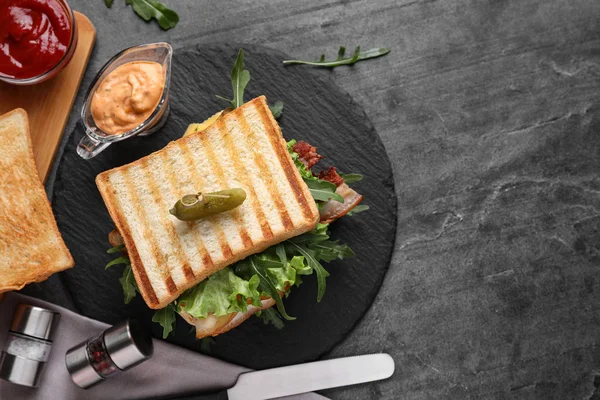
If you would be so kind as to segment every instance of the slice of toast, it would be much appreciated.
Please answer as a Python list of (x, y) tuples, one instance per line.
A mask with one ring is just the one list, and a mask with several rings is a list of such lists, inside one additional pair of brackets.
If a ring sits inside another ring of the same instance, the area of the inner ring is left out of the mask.
[[(319, 213), (308, 188), (300, 176), (288, 152), (279, 127), (268, 108), (265, 97), (261, 96), (226, 114), (204, 131), (199, 131), (170, 143), (164, 148), (132, 163), (98, 174), (96, 183), (117, 229), (122, 236), (130, 258), (135, 278), (144, 300), (150, 308), (158, 309), (167, 305), (187, 289), (194, 286), (207, 277), (233, 263), (270, 246), (313, 229), (319, 219)], [(248, 196), (243, 204), (234, 210), (192, 222), (179, 221), (168, 212), (183, 195), (199, 192), (213, 192), (231, 188), (243, 188)]]
[(0, 116), (0, 292), (20, 289), (29, 283), (43, 281), (54, 273), (72, 267), (74, 262), (59, 232), (46, 194), (36, 168), (29, 131), (28, 114), (21, 108)]

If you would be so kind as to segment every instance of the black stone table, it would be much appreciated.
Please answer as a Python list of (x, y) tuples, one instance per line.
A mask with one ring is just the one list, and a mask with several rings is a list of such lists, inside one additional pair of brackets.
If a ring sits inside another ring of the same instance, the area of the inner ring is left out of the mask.
[[(109, 11), (103, 1), (71, 0), (72, 6), (88, 15), (97, 27), (98, 39), (83, 86), (106, 60), (123, 47), (144, 42), (166, 40), (178, 47), (195, 43), (240, 42), (265, 45), (301, 58), (315, 58), (323, 52), (334, 55), (339, 45), (388, 46), (394, 49), (389, 56), (356, 65), (318, 73), (331, 77), (363, 106), (382, 138), (394, 168), (400, 211), (395, 256), (382, 288), (370, 311), (348, 338), (326, 357), (385, 351), (393, 355), (398, 368), (392, 379), (383, 382), (324, 392), (333, 399), (510, 398), (538, 399), (599, 398), (600, 370), (600, 2), (596, 0), (494, 0), (472, 1), (444, 0), (326, 0), (236, 1), (164, 0), (181, 14), (181, 23), (168, 33), (138, 19), (118, 0)], [(83, 93), (79, 94), (75, 109), (80, 109)], [(74, 111), (68, 133), (77, 117)]]

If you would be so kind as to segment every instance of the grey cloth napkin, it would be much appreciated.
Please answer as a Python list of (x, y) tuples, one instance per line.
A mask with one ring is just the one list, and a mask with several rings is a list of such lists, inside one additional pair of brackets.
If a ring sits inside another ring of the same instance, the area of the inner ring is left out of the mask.
[[(228, 388), (234, 385), (239, 375), (249, 369), (228, 363), (158, 340), (154, 340), (154, 353), (153, 358), (138, 366), (112, 377), (88, 390), (81, 389), (72, 382), (65, 365), (65, 354), (68, 349), (90, 337), (97, 336), (109, 326), (107, 324), (82, 316), (64, 308), (33, 298), (15, 293), (7, 293), (0, 304), (0, 349), (3, 349), (14, 310), (17, 304), (24, 303), (42, 307), (59, 312), (61, 316), (61, 320), (53, 338), (52, 350), (38, 388), (28, 388), (0, 380), (0, 399), (13, 400), (61, 400), (84, 399), (88, 400), (153, 399), (170, 398), (180, 396), (198, 395), (198, 399), (211, 398), (210, 394), (203, 397), (202, 393), (214, 392)], [(313, 392), (284, 398), (291, 400), (321, 400), (326, 398)]]

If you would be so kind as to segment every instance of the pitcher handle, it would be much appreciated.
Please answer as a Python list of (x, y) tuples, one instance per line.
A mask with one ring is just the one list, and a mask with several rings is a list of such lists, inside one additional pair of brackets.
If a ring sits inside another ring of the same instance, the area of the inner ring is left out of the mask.
[(78, 155), (84, 159), (90, 159), (96, 156), (111, 144), (106, 142), (101, 142), (95, 139), (90, 137), (86, 134), (80, 141), (77, 147), (77, 151)]

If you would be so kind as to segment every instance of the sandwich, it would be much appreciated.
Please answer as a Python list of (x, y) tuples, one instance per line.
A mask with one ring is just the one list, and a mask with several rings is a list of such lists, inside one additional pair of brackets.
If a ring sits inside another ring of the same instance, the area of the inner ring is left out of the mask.
[[(108, 235), (112, 247), (108, 252), (120, 255), (108, 264), (107, 268), (117, 264), (125, 264), (121, 281), (126, 303), (140, 293), (147, 306), (156, 310), (153, 321), (161, 323), (165, 339), (173, 329), (177, 315), (195, 327), (196, 338), (215, 336), (230, 331), (254, 314), (278, 327), (294, 317), (287, 314), (283, 301), (306, 275), (316, 275), (318, 284), (317, 301), (322, 299), (329, 274), (321, 263), (354, 256), (350, 247), (329, 238), (328, 225), (340, 217), (358, 211), (362, 197), (348, 185), (361, 177), (356, 174), (342, 175), (333, 166), (318, 173), (313, 169), (322, 157), (312, 145), (302, 141), (286, 141), (264, 95), (243, 104), (243, 93), (236, 92), (236, 77), (248, 73), (243, 68), (243, 51), (239, 52), (232, 75), (235, 96), (231, 106), (199, 124), (191, 124), (182, 137), (158, 151), (131, 163), (99, 174), (96, 182), (116, 229)], [(207, 206), (209, 200), (227, 198), (228, 208), (218, 210)], [(195, 213), (199, 205), (204, 207), (199, 215)], [(185, 212), (193, 210), (192, 218)], [(237, 200), (231, 203), (234, 192)]]
[(73, 258), (62, 239), (35, 164), (27, 114), (23, 109), (16, 109), (0, 117), (0, 190), (0, 293), (13, 290), (19, 290), (29, 283), (43, 281), (56, 272), (71, 268), (74, 264)]

